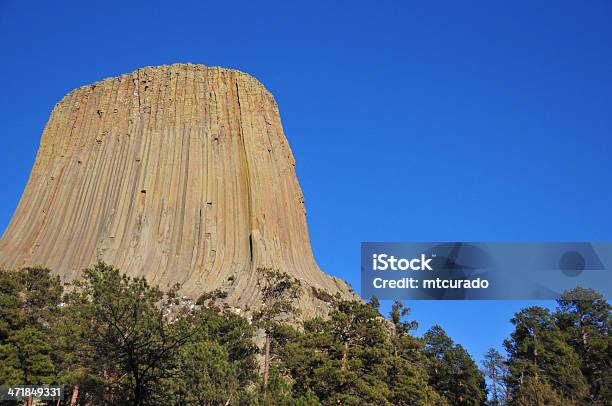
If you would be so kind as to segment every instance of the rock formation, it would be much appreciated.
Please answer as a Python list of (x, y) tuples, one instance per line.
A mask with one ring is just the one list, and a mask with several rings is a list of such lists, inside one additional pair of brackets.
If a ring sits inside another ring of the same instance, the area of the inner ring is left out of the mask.
[(35, 164), (19, 205), (0, 243), (0, 267), (11, 268), (40, 264), (49, 267), (68, 281), (78, 276), (81, 270), (100, 259), (133, 276), (145, 276), (149, 282), (164, 288), (181, 282), (185, 294), (194, 298), (219, 288), (228, 292), (227, 302), (243, 309), (258, 303), (257, 269), (265, 267), (279, 269), (301, 280), (306, 294), (302, 306), (307, 313), (318, 313), (319, 302), (312, 288), (349, 295), (345, 284), (321, 272), (314, 261), (308, 237), (303, 198), (296, 176), (294, 159), (282, 129), (279, 112), (273, 97), (256, 79), (240, 71), (190, 64), (179, 64), (170, 66), (149, 67), (73, 90), (56, 105), (44, 130)]

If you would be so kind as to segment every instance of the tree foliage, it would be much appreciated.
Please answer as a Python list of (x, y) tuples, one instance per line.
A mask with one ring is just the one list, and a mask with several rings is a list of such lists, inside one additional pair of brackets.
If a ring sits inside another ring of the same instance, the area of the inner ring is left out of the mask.
[(99, 263), (85, 272), (72, 291), (64, 293), (58, 279), (51, 277), (47, 269), (29, 268), (14, 272), (0, 271), (3, 289), (0, 297), (0, 379), (2, 384), (58, 384), (72, 390), (79, 403), (102, 405), (132, 404), (139, 405), (179, 405), (222, 404), (244, 398), (246, 389), (256, 383), (257, 348), (253, 342), (253, 330), (247, 320), (229, 311), (219, 311), (188, 304), (181, 306), (174, 290), (164, 294), (141, 278), (130, 278), (111, 266)]
[(580, 358), (580, 369), (588, 384), (588, 392), (587, 399), (589, 404), (612, 405), (612, 342), (611, 335), (612, 321), (610, 314), (612, 307), (600, 294), (591, 289), (577, 288), (571, 291), (564, 293), (558, 301), (558, 308), (555, 314), (556, 322), (564, 337), (566, 342)]
[(485, 355), (482, 363), (483, 367), (483, 373), (489, 382), (488, 389), (490, 396), (490, 406), (498, 406), (507, 404), (509, 397), (508, 389), (506, 384), (508, 377), (508, 372), (507, 361), (503, 355), (495, 348), (490, 348)]
[(524, 309), (517, 313), (511, 321), (515, 328), (515, 330), (504, 344), (509, 356), (509, 376), (508, 381), (513, 397), (516, 397), (520, 387), (525, 384), (526, 378), (530, 377), (537, 381), (547, 380), (558, 394), (568, 402), (576, 403), (586, 395), (586, 382), (580, 369), (580, 360), (573, 350), (565, 341), (562, 333), (549, 310), (541, 307), (534, 306)]
[(296, 317), (303, 286), (291, 276), (269, 268), (257, 271), (262, 302), (251, 321), (222, 303), (227, 293), (220, 291), (204, 292), (196, 303), (180, 295), (180, 285), (163, 292), (140, 278), (128, 277), (110, 265), (99, 263), (85, 271), (66, 292), (57, 277), (40, 267), (0, 272), (0, 384), (54, 384), (63, 386), (67, 394), (62, 404), (101, 405), (365, 405), (557, 405), (611, 405), (611, 376), (610, 305), (602, 296), (591, 290), (578, 288), (561, 296), (555, 313), (540, 307), (527, 307), (512, 318), (514, 330), (504, 344), (508, 357), (491, 348), (484, 357), (482, 372), (464, 348), (452, 340), (440, 326), (434, 326), (420, 338), (413, 334), (419, 324), (410, 319), (410, 310), (402, 302), (393, 303), (388, 320), (379, 313), (380, 303), (375, 299), (368, 303), (333, 298), (329, 315), (299, 322)]
[(23, 384), (52, 383), (54, 378), (54, 369), (52, 345), (53, 338), (51, 333), (53, 328), (55, 312), (60, 303), (62, 288), (58, 278), (51, 276), (49, 270), (38, 267), (30, 267), (14, 272), (0, 271), (0, 382), (7, 384)]
[(453, 342), (453, 341), (440, 326), (434, 326), (424, 334), (425, 352), (428, 357), (430, 382), (434, 389), (443, 396), (452, 405), (460, 405), (471, 406), (484, 405), (486, 401), (486, 391), (484, 377), (473, 360), (462, 346)]

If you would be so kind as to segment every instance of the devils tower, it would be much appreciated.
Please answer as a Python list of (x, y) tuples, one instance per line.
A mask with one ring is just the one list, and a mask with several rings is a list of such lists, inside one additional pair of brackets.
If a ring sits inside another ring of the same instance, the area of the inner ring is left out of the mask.
[(45, 265), (68, 282), (78, 276), (82, 269), (100, 260), (114, 265), (131, 276), (145, 276), (150, 283), (162, 288), (181, 283), (184, 294), (194, 297), (219, 288), (228, 292), (227, 301), (236, 307), (247, 307), (257, 302), (257, 269), (272, 268), (288, 273), (302, 282), (306, 295), (302, 305), (310, 312), (318, 312), (313, 288), (331, 293), (349, 294), (344, 284), (320, 271), (313, 257), (308, 235), (303, 197), (295, 172), (295, 162), (282, 128), (279, 112), (273, 96), (253, 77), (235, 70), (187, 64), (169, 66), (148, 67), (73, 90), (56, 105), (43, 132), (35, 164), (17, 209), (0, 242), (0, 267), (12, 269), (32, 265)]

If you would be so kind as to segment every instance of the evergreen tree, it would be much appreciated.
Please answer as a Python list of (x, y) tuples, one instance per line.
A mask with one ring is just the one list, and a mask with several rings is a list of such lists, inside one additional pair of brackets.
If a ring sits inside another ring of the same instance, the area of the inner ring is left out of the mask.
[(465, 349), (451, 340), (440, 326), (434, 326), (425, 333), (423, 339), (425, 343), (425, 352), (429, 361), (429, 384), (452, 405), (462, 405), (471, 406), (484, 405), (486, 401), (486, 388), (483, 375)]
[(16, 272), (12, 272), (4, 270), (0, 270), (0, 384), (20, 384), (24, 382), (24, 373), (21, 367), (21, 362), (16, 347), (9, 338), (24, 325), (25, 321), (21, 296), (22, 285), (20, 284)]
[(410, 313), (410, 308), (406, 307), (403, 303), (399, 301), (395, 301), (391, 308), (390, 317), (393, 324), (397, 333), (406, 334), (418, 328), (418, 323), (413, 320), (409, 321), (405, 321), (405, 319)]
[[(389, 321), (381, 317), (377, 298), (368, 303), (336, 299), (330, 315), (296, 324), (294, 301), (299, 298), (300, 283), (279, 271), (260, 270), (263, 306), (254, 316), (253, 326), (246, 318), (216, 304), (225, 294), (220, 291), (204, 294), (196, 304), (178, 296), (179, 285), (164, 293), (148, 285), (144, 279), (128, 277), (109, 265), (102, 263), (86, 270), (70, 292), (65, 295), (59, 280), (42, 267), (27, 268), (17, 271), (0, 271), (0, 384), (63, 384), (68, 394), (63, 404), (136, 405), (199, 405), (204, 404), (297, 405), (481, 405), (485, 404), (487, 389), (482, 373), (463, 347), (453, 342), (439, 326), (432, 327), (420, 340), (411, 334), (418, 325), (409, 319), (409, 309), (398, 301), (392, 306)], [(514, 331), (504, 344), (509, 356), (507, 360), (495, 349), (488, 350), (482, 365), (491, 389), (491, 405), (548, 405), (611, 404), (610, 304), (595, 291), (579, 288), (562, 295), (555, 315), (540, 307), (525, 308), (513, 317)], [(253, 341), (255, 326), (266, 335), (263, 379), (258, 379), (257, 347)]]
[(308, 390), (304, 395), (295, 395), (292, 389), (292, 385), (277, 367), (271, 367), (270, 374), (270, 378), (267, 386), (261, 385), (256, 399), (249, 402), (255, 404), (263, 406), (321, 406), (321, 403), (312, 390)]
[[(51, 333), (53, 338), (53, 360), (57, 384), (64, 386), (65, 393), (70, 395), (71, 403), (76, 403), (79, 398), (79, 389), (85, 389), (90, 395), (89, 402), (99, 403), (101, 396), (94, 396), (95, 388), (102, 392), (104, 386), (101, 378), (96, 376), (91, 367), (93, 363), (91, 357), (95, 350), (90, 344), (86, 336), (88, 321), (80, 312), (79, 308), (68, 303), (64, 302), (62, 307), (58, 308)], [(64, 301), (70, 300), (65, 296)]]
[(253, 384), (257, 379), (258, 375), (258, 364), (256, 356), (260, 353), (253, 340), (254, 334), (254, 327), (243, 317), (238, 315), (231, 311), (227, 310), (220, 312), (210, 308), (195, 311), (193, 323), (196, 327), (202, 329), (208, 339), (214, 341), (224, 348), (227, 354), (228, 361), (233, 365), (236, 372), (236, 379), (240, 388), (246, 388)]
[(262, 306), (254, 315), (254, 320), (259, 327), (263, 329), (265, 336), (264, 341), (264, 357), (263, 376), (264, 386), (267, 386), (271, 364), (271, 344), (275, 327), (281, 322), (291, 321), (293, 317), (298, 313), (298, 309), (294, 306), (294, 301), (299, 298), (301, 291), (300, 282), (286, 273), (267, 268), (258, 269), (259, 278), (257, 283), (260, 287), (262, 296)]
[(152, 404), (177, 405), (231, 404), (238, 399), (240, 389), (237, 377), (238, 371), (235, 365), (230, 362), (226, 349), (211, 340), (201, 337), (193, 340), (180, 347), (173, 355), (175, 358), (172, 366), (161, 379), (159, 383), (160, 387)]
[(394, 355), (399, 356), (413, 363), (425, 367), (426, 361), (422, 349), (423, 343), (410, 333), (418, 328), (418, 324), (415, 320), (406, 321), (406, 317), (410, 315), (410, 309), (406, 307), (400, 302), (395, 302), (392, 306), (390, 316), (391, 322), (393, 326), (391, 337), (391, 341)]
[(571, 291), (564, 293), (558, 301), (558, 308), (555, 314), (556, 322), (563, 334), (567, 343), (573, 348), (580, 358), (581, 370), (589, 385), (588, 404), (603, 404), (608, 405), (612, 404), (612, 338), (610, 334), (612, 325), (610, 314), (612, 308), (602, 295), (591, 289), (576, 288)]
[(60, 280), (58, 276), (52, 276), (49, 269), (38, 267), (29, 267), (23, 269), (17, 273), (20, 283), (23, 287), (23, 306), (26, 323), (31, 326), (38, 325), (46, 330), (50, 327), (51, 321), (54, 317), (62, 298), (63, 290)]
[(515, 328), (509, 339), (505, 341), (504, 345), (509, 355), (509, 371), (508, 382), (512, 396), (516, 400), (521, 386), (525, 384), (526, 378), (531, 377), (535, 380), (530, 382), (531, 386), (550, 384), (566, 402), (575, 403), (586, 396), (586, 383), (580, 369), (580, 360), (572, 349), (566, 342), (553, 317), (548, 310), (540, 307), (535, 306), (524, 309), (517, 313), (511, 321)]
[(485, 376), (489, 381), (489, 392), (491, 396), (491, 406), (498, 406), (507, 404), (509, 395), (506, 384), (508, 369), (506, 360), (498, 350), (494, 348), (490, 348), (484, 356), (484, 359), (482, 363)]
[(391, 356), (386, 360), (387, 368), (387, 384), (389, 388), (388, 401), (394, 405), (417, 406), (442, 405), (446, 405), (446, 400), (443, 398), (429, 385), (427, 372), (422, 364), (416, 364), (405, 358), (397, 356)]
[(76, 283), (77, 289), (70, 297), (71, 306), (84, 322), (85, 336), (91, 352), (89, 359), (92, 371), (98, 376), (104, 377), (107, 391), (106, 401), (128, 400), (135, 405), (144, 404), (148, 402), (159, 382), (165, 375), (166, 363), (173, 361), (176, 352), (198, 331), (186, 327), (186, 322), (168, 323), (164, 317), (164, 309), (157, 306), (162, 296), (160, 290), (150, 287), (143, 278), (131, 278), (120, 273), (118, 269), (103, 263), (99, 263), (93, 267), (84, 271), (83, 280)]
[(517, 390), (512, 401), (512, 404), (518, 406), (569, 406), (570, 404), (566, 399), (562, 399), (558, 393), (554, 390), (545, 378), (537, 378), (533, 376), (529, 376), (524, 378), (523, 382)]
[(0, 269), (0, 384), (40, 384), (51, 383), (55, 380), (52, 356), (53, 352), (51, 332), (54, 315), (59, 306), (62, 292), (62, 287), (57, 277), (52, 277), (48, 269), (37, 267), (29, 267), (15, 272)]
[(428, 384), (424, 358), (419, 359), (420, 343), (405, 330), (393, 332), (393, 327), (377, 311), (376, 301), (366, 304), (354, 301), (339, 301), (329, 319), (315, 318), (304, 323), (304, 332), (293, 330), (284, 333), (282, 358), (286, 373), (294, 383), (293, 390), (295, 395), (303, 396), (311, 391), (326, 405), (344, 404), (349, 405), (373, 404), (418, 405), (430, 405), (441, 404), (441, 399)]
[(304, 333), (298, 335), (287, 343), (283, 359), (285, 365), (295, 383), (294, 390), (296, 394), (303, 395), (309, 390), (313, 391), (323, 404), (389, 404), (388, 400), (389, 390), (385, 380), (387, 369), (385, 359), (390, 353), (386, 323), (374, 308), (363, 303), (344, 301), (338, 303), (338, 309), (332, 312), (329, 320), (317, 318), (304, 323)]
[(393, 356), (389, 357), (387, 362), (389, 366), (387, 378), (387, 383), (390, 389), (389, 401), (395, 405), (422, 405), (439, 404), (443, 401), (438, 394), (429, 386), (427, 371), (427, 359), (423, 353), (422, 342), (410, 333), (419, 327), (416, 321), (406, 319), (410, 314), (410, 309), (397, 300), (392, 306), (390, 316), (393, 327), (391, 335), (391, 343), (393, 351)]
[(0, 342), (4, 344), (12, 332), (22, 327), (25, 323), (25, 315), (24, 302), (22, 299), (22, 293), (23, 287), (17, 272), (0, 269)]

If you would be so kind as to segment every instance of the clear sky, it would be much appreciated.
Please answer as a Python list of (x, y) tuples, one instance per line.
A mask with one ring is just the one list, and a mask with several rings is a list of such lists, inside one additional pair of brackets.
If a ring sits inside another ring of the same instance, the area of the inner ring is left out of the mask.
[[(323, 270), (346, 280), (359, 290), (359, 250), (361, 241), (612, 241), (612, 4), (609, 0), (571, 1), (361, 1), (255, 2), (159, 1), (50, 1), (0, 0), (0, 170), (3, 188), (0, 203), (0, 233), (7, 226), (29, 175), (44, 125), (54, 104), (73, 88), (148, 65), (188, 62), (236, 68), (256, 76), (277, 98), (286, 133), (297, 161), (298, 175), (305, 195), (314, 254)], [(499, 346), (511, 330), (508, 320), (525, 302), (422, 302), (409, 304), (423, 331), (437, 322), (478, 359), (489, 346)]]

